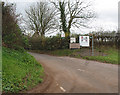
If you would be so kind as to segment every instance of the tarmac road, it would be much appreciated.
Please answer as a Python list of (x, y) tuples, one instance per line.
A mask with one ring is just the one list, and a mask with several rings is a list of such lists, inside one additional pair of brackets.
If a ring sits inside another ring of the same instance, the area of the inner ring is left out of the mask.
[[(43, 54), (33, 53), (29, 53), (32, 55), (42, 64), (45, 70), (51, 79), (48, 81), (51, 81), (49, 85), (44, 91), (44, 93), (118, 93), (118, 65), (108, 64), (94, 61), (90, 61), (82, 59), (73, 58), (69, 57), (62, 57), (52, 56)], [(39, 92), (41, 88), (38, 87), (34, 89), (30, 92)]]

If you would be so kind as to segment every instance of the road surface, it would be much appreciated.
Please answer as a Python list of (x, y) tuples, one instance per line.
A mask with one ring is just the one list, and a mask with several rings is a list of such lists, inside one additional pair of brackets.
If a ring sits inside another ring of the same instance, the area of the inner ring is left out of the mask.
[[(32, 55), (36, 58), (36, 60), (40, 62), (43, 66), (45, 70), (46, 73), (52, 78), (48, 81), (52, 81), (49, 85), (44, 92), (47, 93), (118, 93), (118, 65), (108, 64), (94, 61), (90, 61), (82, 59), (73, 58), (69, 57), (62, 57), (52, 56), (43, 54), (33, 53), (29, 53)], [(42, 89), (38, 87), (34, 89), (31, 91), (33, 92), (39, 93), (39, 89)]]

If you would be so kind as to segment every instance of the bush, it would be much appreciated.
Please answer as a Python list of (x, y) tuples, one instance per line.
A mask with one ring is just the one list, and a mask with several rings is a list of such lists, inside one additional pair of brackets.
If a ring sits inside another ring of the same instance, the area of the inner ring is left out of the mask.
[(22, 47), (17, 45), (13, 45), (13, 49), (18, 50), (20, 52), (25, 52), (25, 49)]
[(4, 4), (6, 3), (2, 3), (2, 42), (3, 46), (14, 49), (15, 48), (21, 47), (20, 46), (25, 48), (27, 46), (28, 48), (28, 43), (29, 45), (27, 37), (23, 34), (23, 32), (20, 27), (19, 24), (19, 19), (20, 21), (19, 16), (20, 15), (16, 14), (16, 6), (14, 4), (8, 3)]
[(42, 37), (35, 38), (31, 38), (30, 41), (31, 49), (34, 50), (50, 50), (63, 49), (68, 49), (69, 47), (69, 39), (68, 38), (64, 38), (53, 36), (55, 37), (51, 37), (41, 38)]

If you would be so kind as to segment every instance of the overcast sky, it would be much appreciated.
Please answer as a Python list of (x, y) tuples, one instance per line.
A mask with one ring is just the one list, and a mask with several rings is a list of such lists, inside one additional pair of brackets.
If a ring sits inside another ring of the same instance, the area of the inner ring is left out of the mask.
[[(95, 11), (97, 15), (97, 17), (94, 21), (90, 23), (90, 26), (93, 28), (89, 29), (73, 29), (77, 31), (73, 31), (73, 33), (88, 33), (92, 31), (99, 30), (101, 29), (99, 28), (103, 28), (105, 30), (117, 30), (118, 24), (118, 4), (119, 0), (89, 0), (87, 1), (91, 1), (94, 3), (92, 4)], [(16, 9), (18, 13), (22, 13), (24, 16), (25, 11), (23, 10), (27, 9), (30, 4), (30, 2), (34, 2), (39, 0), (2, 0), (5, 1), (10, 2), (14, 3), (12, 2), (16, 3), (17, 7), (16, 5), (17, 8)], [(71, 32), (73, 30), (72, 28)]]

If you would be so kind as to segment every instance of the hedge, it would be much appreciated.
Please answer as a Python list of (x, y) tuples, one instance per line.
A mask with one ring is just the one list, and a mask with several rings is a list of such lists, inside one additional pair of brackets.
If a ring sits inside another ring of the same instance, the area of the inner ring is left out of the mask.
[(47, 37), (43, 38), (39, 37), (34, 38), (36, 37), (31, 37), (30, 40), (29, 44), (30, 42), (30, 49), (35, 50), (50, 50), (63, 49), (68, 49), (69, 47), (69, 38), (63, 38), (54, 36), (52, 37)]

